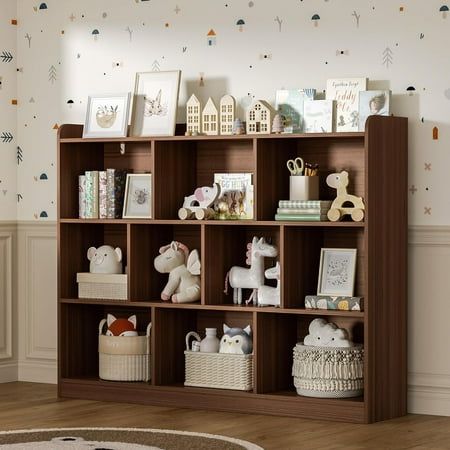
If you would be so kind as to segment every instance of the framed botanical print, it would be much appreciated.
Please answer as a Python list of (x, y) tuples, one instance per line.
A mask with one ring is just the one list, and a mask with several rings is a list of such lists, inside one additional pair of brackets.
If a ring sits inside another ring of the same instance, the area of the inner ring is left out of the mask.
[(123, 212), (123, 218), (152, 218), (152, 175), (148, 173), (144, 174), (127, 174), (124, 203)]
[(132, 118), (131, 135), (143, 137), (158, 136), (173, 136), (175, 132), (179, 90), (181, 71), (162, 71), (158, 72), (153, 72), (137, 73), (136, 78)]

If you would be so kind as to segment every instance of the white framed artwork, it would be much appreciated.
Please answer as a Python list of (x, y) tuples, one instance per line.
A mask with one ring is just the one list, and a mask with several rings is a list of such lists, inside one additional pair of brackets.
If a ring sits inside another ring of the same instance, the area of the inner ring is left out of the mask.
[(340, 296), (348, 296), (352, 297), (354, 293), (354, 288), (356, 268), (357, 249), (327, 248), (322, 248), (321, 252), (319, 273), (318, 282), (317, 295)]
[(175, 136), (176, 119), (181, 71), (171, 71), (146, 72), (136, 73), (136, 80), (134, 96), (131, 131), (131, 135), (140, 137), (161, 136)]
[(100, 138), (127, 137), (131, 93), (125, 93), (123, 94), (116, 94), (89, 96), (85, 124), (83, 130), (83, 138)]
[(152, 218), (152, 176), (149, 172), (144, 174), (127, 174), (123, 212), (123, 218)]

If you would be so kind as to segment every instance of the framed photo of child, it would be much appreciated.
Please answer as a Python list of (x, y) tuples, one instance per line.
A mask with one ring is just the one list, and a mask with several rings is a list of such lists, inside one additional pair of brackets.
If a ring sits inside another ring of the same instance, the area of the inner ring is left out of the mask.
[(371, 115), (390, 116), (391, 91), (387, 90), (371, 90), (369, 91), (361, 91), (359, 94), (359, 131), (365, 131), (365, 125), (367, 118)]

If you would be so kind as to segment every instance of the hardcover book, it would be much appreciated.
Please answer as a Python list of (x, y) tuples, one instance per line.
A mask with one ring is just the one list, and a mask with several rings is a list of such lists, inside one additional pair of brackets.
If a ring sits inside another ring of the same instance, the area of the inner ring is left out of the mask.
[(301, 133), (304, 129), (304, 102), (308, 100), (314, 100), (316, 91), (315, 89), (295, 89), (291, 90), (276, 90), (276, 109), (285, 119), (284, 133)]
[(359, 131), (365, 131), (365, 125), (367, 118), (371, 115), (390, 116), (391, 94), (391, 90), (372, 90), (370, 91), (361, 91), (359, 95)]
[(320, 309), (333, 310), (356, 311), (364, 311), (364, 306), (363, 297), (332, 296), (327, 296), (307, 295), (305, 298), (305, 309)]
[(327, 81), (326, 96), (326, 100), (336, 100), (336, 109), (335, 128), (337, 132), (347, 132), (358, 131), (359, 92), (367, 90), (367, 78), (341, 78), (339, 79), (330, 79)]
[(79, 178), (79, 218), (84, 219), (86, 218), (86, 176), (84, 175), (80, 175)]
[(103, 219), (107, 218), (107, 172), (105, 171), (99, 171), (99, 219)]
[(306, 209), (317, 208), (324, 209), (328, 209), (331, 207), (332, 201), (324, 200), (279, 200), (279, 208), (285, 208)]
[[(215, 209), (219, 214), (219, 218), (230, 219), (254, 219), (254, 197), (252, 179), (252, 173), (216, 173), (214, 176), (214, 182), (219, 183), (221, 190), (220, 196), (215, 205)], [(222, 218), (219, 207), (220, 203), (227, 205), (227, 211)]]
[(111, 218), (113, 219), (122, 217), (122, 214), (124, 198), (126, 181), (126, 176), (127, 172), (124, 170), (111, 169), (107, 169), (107, 218)]
[(99, 174), (98, 171), (85, 171), (86, 181), (86, 219), (98, 219), (98, 178)]
[(333, 132), (333, 126), (335, 103), (333, 100), (317, 100), (315, 101), (306, 101), (304, 104), (304, 131), (307, 133), (318, 133)]

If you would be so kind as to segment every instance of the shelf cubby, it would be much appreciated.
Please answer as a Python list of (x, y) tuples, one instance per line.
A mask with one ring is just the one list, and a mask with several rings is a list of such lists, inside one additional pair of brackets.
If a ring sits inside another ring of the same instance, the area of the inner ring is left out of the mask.
[(114, 247), (119, 247), (122, 251), (122, 262), (124, 270), (128, 263), (127, 225), (119, 223), (115, 224), (105, 223), (62, 223), (59, 225), (60, 247), (60, 257), (64, 262), (60, 267), (60, 284), (59, 282), (60, 296), (63, 298), (74, 298), (78, 296), (78, 288), (76, 282), (76, 274), (80, 272), (89, 272), (89, 267), (90, 263), (87, 257), (87, 252), (90, 247), (99, 247), (106, 244)]

